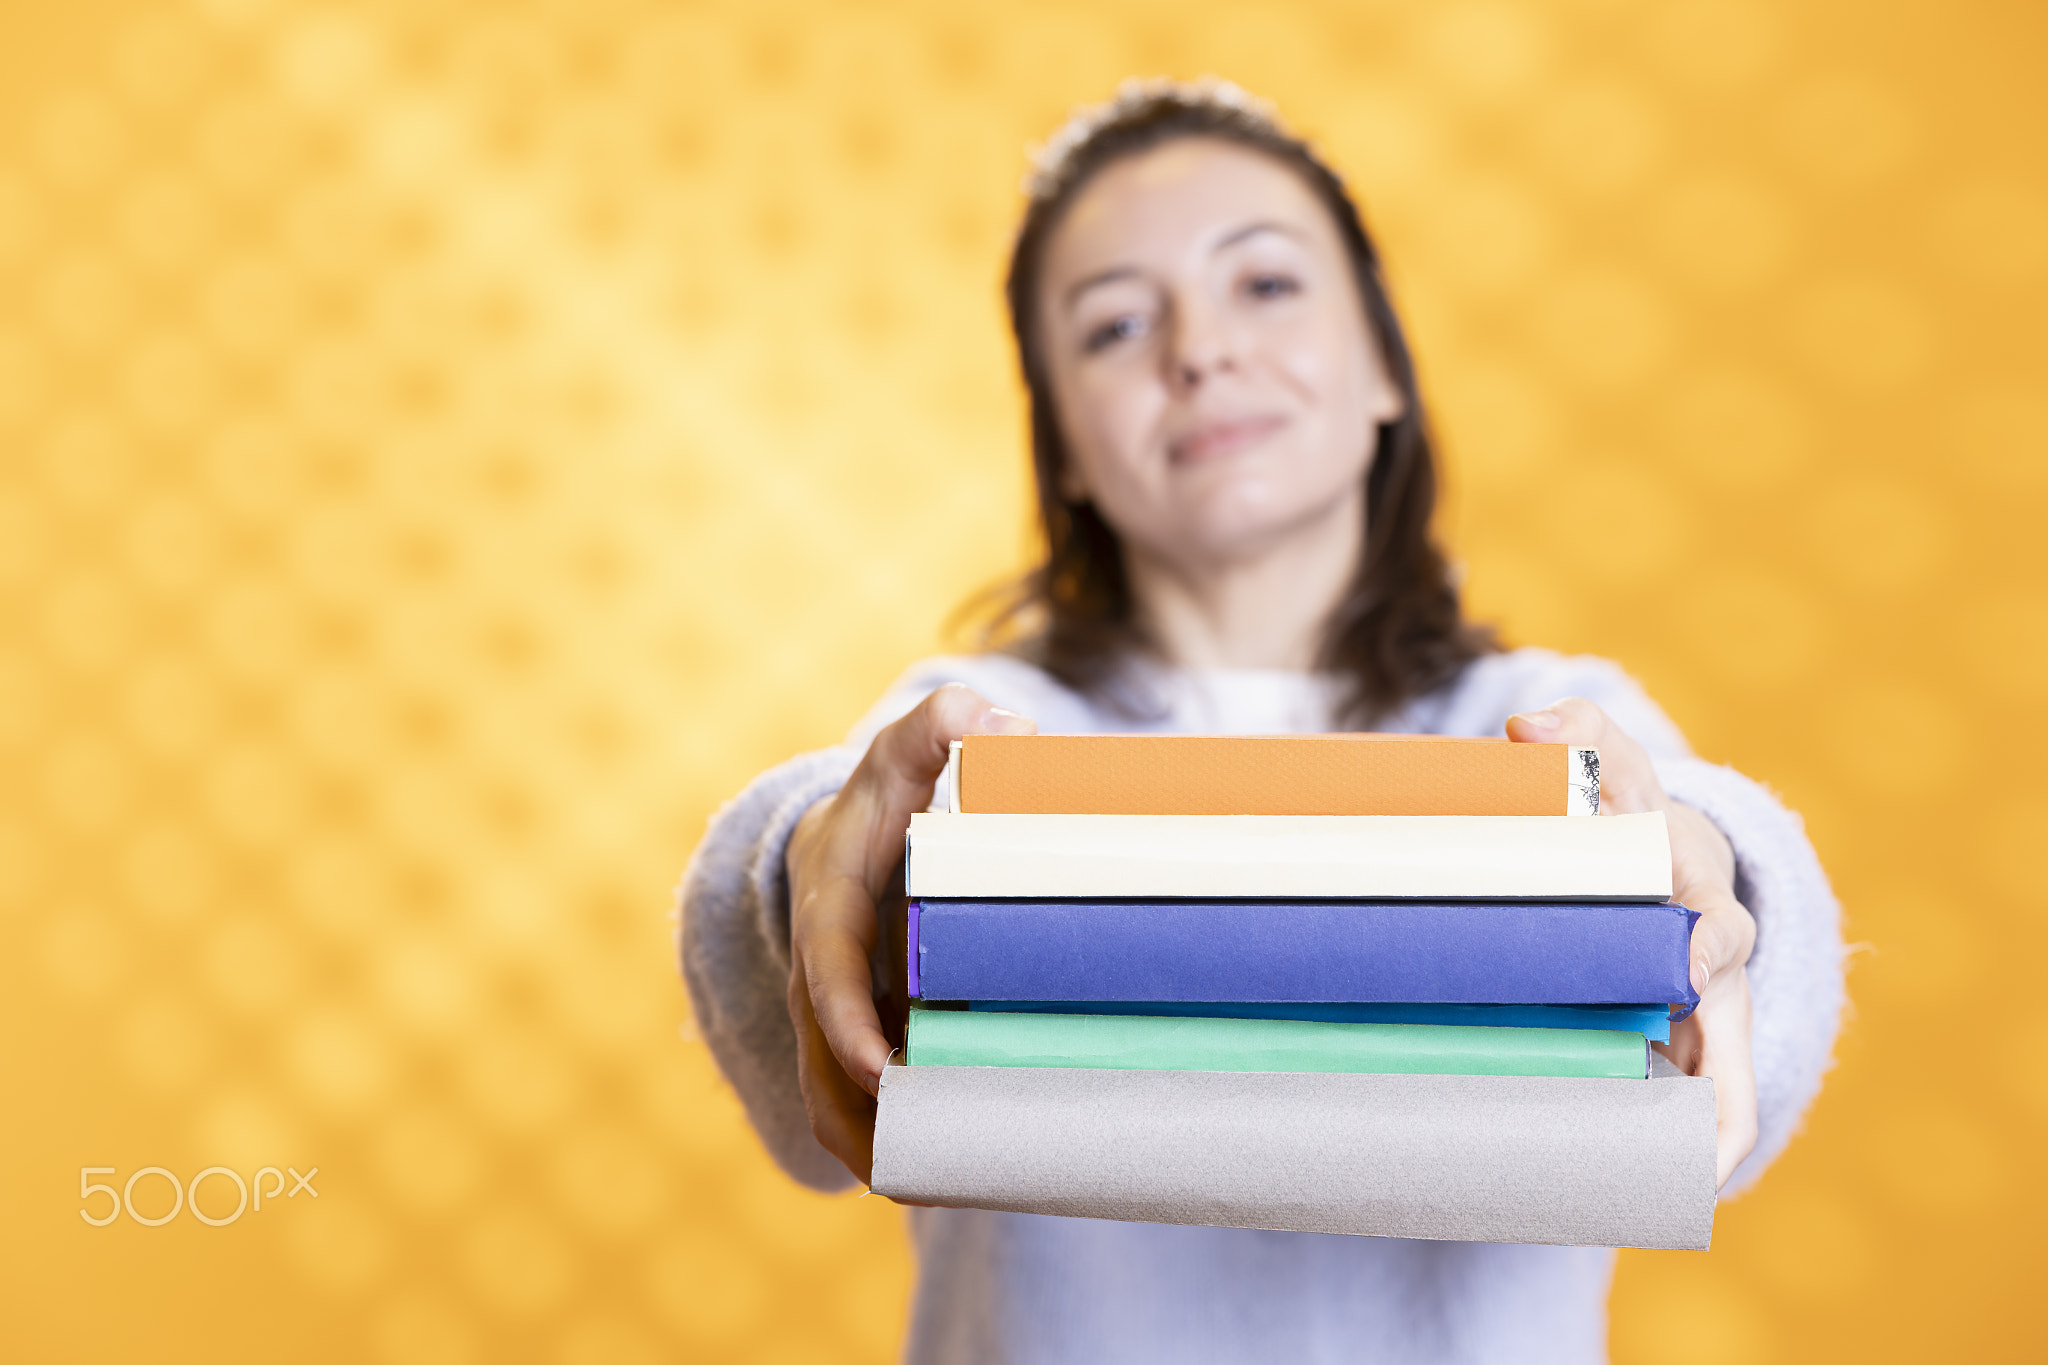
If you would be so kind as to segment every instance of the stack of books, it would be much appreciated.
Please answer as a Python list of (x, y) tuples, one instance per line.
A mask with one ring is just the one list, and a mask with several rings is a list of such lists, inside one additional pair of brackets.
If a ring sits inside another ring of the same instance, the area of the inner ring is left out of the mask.
[(1671, 859), (1662, 814), (1598, 816), (1598, 753), (1569, 746), (1374, 736), (974, 736), (955, 746), (934, 811), (913, 816), (907, 848), (909, 1014), (903, 1063), (884, 1070), (877, 1121), (873, 1189), (919, 1202), (1083, 1217), (1441, 1239), (1704, 1249), (1716, 1204), (1713, 1082), (1681, 1075), (1649, 1047), (1696, 998), (1687, 977), (1693, 912), (1671, 903)]

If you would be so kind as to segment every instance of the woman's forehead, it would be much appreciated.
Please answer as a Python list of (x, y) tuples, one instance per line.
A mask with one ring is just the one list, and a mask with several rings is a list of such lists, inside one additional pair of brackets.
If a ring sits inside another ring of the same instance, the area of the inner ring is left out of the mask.
[(1300, 236), (1335, 241), (1327, 213), (1293, 170), (1263, 152), (1215, 139), (1189, 137), (1124, 158), (1102, 169), (1080, 192), (1049, 241), (1048, 264), (1055, 275), (1099, 269), (1116, 257), (1187, 249), (1225, 240), (1250, 223), (1267, 222), (1293, 229)]

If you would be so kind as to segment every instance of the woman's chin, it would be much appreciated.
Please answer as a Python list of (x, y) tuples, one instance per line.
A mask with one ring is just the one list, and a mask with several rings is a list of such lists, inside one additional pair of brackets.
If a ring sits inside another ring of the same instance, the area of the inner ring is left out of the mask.
[(1272, 554), (1276, 549), (1297, 541), (1305, 525), (1322, 520), (1329, 510), (1325, 505), (1285, 505), (1263, 504), (1209, 508), (1170, 529), (1163, 541), (1175, 547), (1174, 558), (1188, 564), (1222, 567), (1250, 563)]
[(1185, 521), (1193, 534), (1256, 534), (1270, 528), (1300, 524), (1335, 506), (1362, 496), (1364, 465), (1282, 447), (1244, 452), (1234, 457), (1176, 469), (1162, 489), (1177, 519)]

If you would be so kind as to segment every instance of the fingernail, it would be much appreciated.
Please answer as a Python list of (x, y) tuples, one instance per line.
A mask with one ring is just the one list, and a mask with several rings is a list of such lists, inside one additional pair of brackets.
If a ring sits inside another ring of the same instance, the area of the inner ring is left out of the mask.
[(1710, 978), (1710, 967), (1707, 959), (1703, 958), (1696, 960), (1693, 974), (1695, 982), (1695, 990), (1702, 995), (1706, 991)]
[(1554, 711), (1546, 709), (1538, 711), (1518, 714), (1515, 718), (1534, 728), (1541, 730), (1556, 730), (1562, 725), (1561, 717)]

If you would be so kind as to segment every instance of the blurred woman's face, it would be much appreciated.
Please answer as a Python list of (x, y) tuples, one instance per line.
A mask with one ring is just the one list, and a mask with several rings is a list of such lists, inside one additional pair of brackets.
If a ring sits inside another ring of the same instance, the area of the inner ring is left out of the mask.
[(1219, 140), (1187, 137), (1111, 164), (1079, 194), (1048, 240), (1039, 303), (1046, 362), (1069, 458), (1060, 490), (1072, 500), (1090, 500), (1132, 550), (1195, 573), (1260, 556), (1278, 542), (1339, 517), (1362, 518), (1363, 481), (1380, 424), (1400, 415), (1402, 401), (1381, 360), (1337, 228), (1319, 201), (1291, 169), (1261, 153)]

